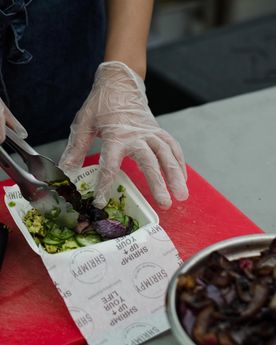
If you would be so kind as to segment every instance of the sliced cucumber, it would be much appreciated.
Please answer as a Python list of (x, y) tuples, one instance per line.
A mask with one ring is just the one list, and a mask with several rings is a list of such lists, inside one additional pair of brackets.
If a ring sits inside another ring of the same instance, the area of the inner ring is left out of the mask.
[(98, 243), (102, 241), (100, 236), (99, 235), (91, 234), (79, 234), (75, 236), (76, 242), (81, 246), (85, 246)]
[(43, 238), (43, 243), (50, 245), (59, 245), (63, 243), (63, 241), (59, 239), (56, 239), (55, 237), (55, 239), (47, 235), (47, 236)]
[(62, 229), (58, 228), (52, 228), (48, 233), (50, 236), (56, 239), (62, 240), (66, 240), (74, 236), (75, 232), (67, 228)]

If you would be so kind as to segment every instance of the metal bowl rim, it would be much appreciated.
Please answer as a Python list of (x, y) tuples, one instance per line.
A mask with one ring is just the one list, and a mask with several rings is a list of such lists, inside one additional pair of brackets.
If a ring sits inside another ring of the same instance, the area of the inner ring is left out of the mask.
[(270, 243), (276, 236), (275, 234), (250, 234), (231, 238), (218, 242), (207, 247), (194, 254), (181, 265), (174, 274), (171, 279), (168, 286), (166, 296), (166, 309), (167, 315), (171, 328), (173, 334), (180, 344), (185, 345), (196, 345), (191, 339), (189, 335), (186, 333), (179, 320), (176, 312), (175, 303), (177, 278), (181, 273), (185, 273), (201, 260), (208, 256), (211, 252), (224, 249), (232, 246), (246, 244), (250, 241), (250, 244), (266, 243)]

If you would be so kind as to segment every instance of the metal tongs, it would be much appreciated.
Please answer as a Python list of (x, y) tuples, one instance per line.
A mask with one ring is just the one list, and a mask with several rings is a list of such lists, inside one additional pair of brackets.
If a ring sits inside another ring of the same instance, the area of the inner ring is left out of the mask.
[(49, 216), (59, 224), (73, 229), (76, 226), (79, 214), (73, 207), (71, 203), (58, 193), (54, 186), (59, 184), (68, 185), (74, 193), (74, 196), (80, 198), (80, 195), (77, 191), (75, 186), (59, 167), (49, 158), (41, 155), (37, 152), (25, 141), (17, 136), (16, 133), (6, 126), (6, 143), (16, 151), (21, 157), (25, 163), (29, 172), (26, 171), (17, 164), (4, 149), (0, 144), (0, 165), (7, 174), (16, 182), (20, 189), (22, 196), (29, 201), (32, 206), (40, 211), (44, 215)]

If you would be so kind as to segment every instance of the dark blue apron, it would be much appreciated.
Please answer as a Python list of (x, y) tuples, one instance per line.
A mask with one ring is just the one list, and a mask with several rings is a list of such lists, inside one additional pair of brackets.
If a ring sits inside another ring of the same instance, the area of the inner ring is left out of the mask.
[[(34, 0), (30, 2), (22, 0), (7, 1), (14, 7), (8, 9), (6, 0), (0, 0), (1, 9), (0, 14), (0, 61), (2, 66), (1, 81), (1, 95), (9, 105), (12, 112), (26, 128), (29, 134), (28, 142), (33, 145), (39, 144), (68, 137), (71, 122), (87, 96), (92, 86), (95, 70), (103, 58), (105, 30), (105, 19), (104, 0)], [(6, 1), (6, 9), (2, 6)]]

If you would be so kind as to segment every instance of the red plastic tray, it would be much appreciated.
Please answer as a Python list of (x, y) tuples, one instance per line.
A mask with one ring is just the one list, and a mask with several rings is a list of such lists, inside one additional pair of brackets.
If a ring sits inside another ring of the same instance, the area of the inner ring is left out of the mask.
[[(61, 298), (40, 259), (29, 247), (9, 215), (8, 211), (4, 205), (3, 198), (4, 193), (2, 186), (14, 184), (11, 180), (0, 182), (0, 221), (6, 223), (11, 229), (8, 247), (0, 276), (0, 345), (34, 345), (85, 344), (85, 341), (70, 316)], [(190, 196), (187, 202), (174, 202), (172, 208), (168, 211), (163, 211), (158, 209), (152, 198), (144, 176), (133, 161), (125, 158), (122, 168), (134, 182), (159, 215), (161, 225), (167, 232), (184, 259), (206, 246), (227, 238), (242, 235), (263, 232), (259, 228), (219, 193), (192, 169), (188, 166)], [(98, 155), (86, 159), (86, 165), (97, 163)]]

